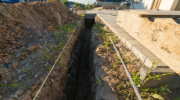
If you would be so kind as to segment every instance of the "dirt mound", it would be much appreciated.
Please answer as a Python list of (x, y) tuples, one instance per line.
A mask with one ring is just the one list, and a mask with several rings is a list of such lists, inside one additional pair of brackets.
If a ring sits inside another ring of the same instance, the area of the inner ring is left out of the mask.
[[(29, 3), (7, 4), (4, 3), (0, 4), (0, 70), (0, 100), (7, 97), (10, 99), (16, 99), (21, 100), (28, 94), (27, 90), (35, 90), (34, 87), (35, 86), (42, 83), (42, 81), (46, 76), (58, 55), (67, 41), (69, 34), (73, 32), (69, 30), (75, 29), (78, 23), (80, 17), (76, 14), (69, 10), (69, 8), (57, 1), (51, 2), (37, 2)], [(63, 28), (61, 30), (58, 26), (57, 17), (57, 13), (59, 13), (61, 17), (61, 20)], [(36, 94), (34, 93), (32, 97)]]
[(180, 75), (180, 66), (179, 68), (180, 60), (180, 37), (179, 32), (180, 34), (180, 25), (175, 22), (172, 18), (155, 18), (154, 20), (150, 20), (147, 18), (142, 18), (138, 15), (143, 13), (143, 11), (133, 10), (130, 11), (119, 11), (119, 15), (117, 20), (118, 25), (125, 29), (132, 37), (133, 37), (137, 40), (144, 46), (148, 49), (155, 55), (163, 62), (166, 64), (173, 70)]
[[(24, 34), (21, 33), (28, 33), (33, 32), (33, 30), (35, 30), (39, 29), (40, 32), (45, 31), (48, 26), (52, 26), (57, 25), (57, 22), (55, 18), (56, 17), (55, 15), (56, 13), (60, 13), (61, 14), (63, 23), (67, 23), (67, 21), (71, 21), (75, 19), (73, 18), (77, 18), (77, 16), (69, 10), (70, 9), (59, 2), (39, 2), (37, 3), (19, 3), (14, 5), (12, 4), (0, 4), (0, 45), (0, 49), (9, 48), (10, 46), (10, 44), (17, 44), (17, 42), (15, 42), (16, 39), (24, 35)], [(30, 31), (24, 31), (30, 28), (32, 28), (34, 29)]]

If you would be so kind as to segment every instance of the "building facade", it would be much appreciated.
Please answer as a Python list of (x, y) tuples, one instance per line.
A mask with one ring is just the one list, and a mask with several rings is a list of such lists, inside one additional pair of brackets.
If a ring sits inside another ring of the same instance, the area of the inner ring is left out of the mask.
[(96, 0), (96, 5), (120, 5), (121, 2), (125, 2), (127, 0)]
[(159, 10), (180, 10), (180, 0), (139, 0), (138, 2), (133, 4), (132, 6), (131, 4), (131, 8), (133, 8), (133, 5), (135, 9), (144, 9)]

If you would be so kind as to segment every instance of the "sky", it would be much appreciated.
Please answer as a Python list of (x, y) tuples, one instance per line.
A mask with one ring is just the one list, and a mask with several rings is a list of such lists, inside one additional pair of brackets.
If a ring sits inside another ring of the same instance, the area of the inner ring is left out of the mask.
[(67, 0), (70, 1), (77, 2), (85, 4), (89, 4), (87, 3), (91, 4), (97, 1), (95, 0)]

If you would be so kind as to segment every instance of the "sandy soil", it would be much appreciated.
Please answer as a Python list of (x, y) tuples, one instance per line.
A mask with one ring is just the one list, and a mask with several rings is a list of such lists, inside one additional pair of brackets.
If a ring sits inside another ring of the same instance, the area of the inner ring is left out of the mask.
[(180, 62), (180, 45), (179, 47), (180, 41), (180, 34), (179, 36), (180, 29), (180, 25), (175, 22), (172, 18), (157, 18), (152, 21), (147, 18), (140, 18), (139, 16), (140, 12), (131, 10), (132, 11), (119, 11), (118, 17), (117, 21), (119, 26), (120, 26), (143, 45), (147, 48), (154, 54), (163, 62), (166, 64), (173, 70), (179, 74), (180, 74), (180, 66), (179, 68)]
[(92, 9), (98, 10), (103, 9), (103, 7), (96, 7)]

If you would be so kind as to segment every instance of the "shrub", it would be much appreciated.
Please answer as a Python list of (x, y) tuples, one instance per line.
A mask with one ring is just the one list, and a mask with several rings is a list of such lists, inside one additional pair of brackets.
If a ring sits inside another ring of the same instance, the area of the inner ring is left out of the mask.
[(75, 7), (79, 7), (79, 3), (77, 1), (74, 5)]
[(71, 6), (70, 5), (69, 1), (63, 1), (63, 4), (67, 5)]

